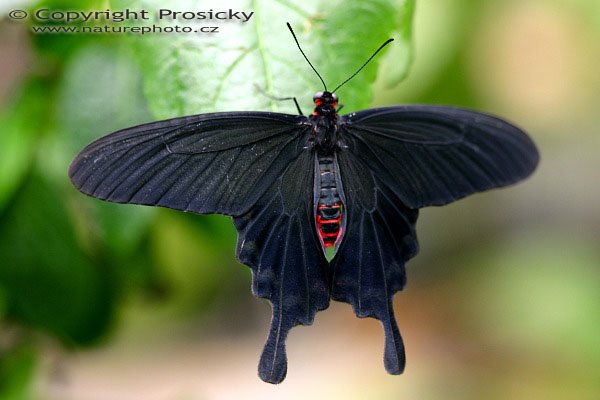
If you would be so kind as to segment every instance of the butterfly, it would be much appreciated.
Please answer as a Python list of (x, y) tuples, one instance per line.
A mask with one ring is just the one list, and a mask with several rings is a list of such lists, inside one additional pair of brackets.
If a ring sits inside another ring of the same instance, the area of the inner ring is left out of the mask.
[(69, 176), (75, 187), (85, 194), (112, 202), (159, 206), (199, 214), (217, 213), (231, 216), (238, 233), (237, 258), (252, 269), (252, 292), (272, 302), (272, 318), (269, 334), (259, 362), (259, 375), (265, 382), (280, 383), (287, 373), (286, 338), (292, 326), (312, 324), (316, 313), (327, 308), (331, 300), (350, 303), (358, 317), (372, 317), (382, 322), (385, 337), (384, 366), (390, 374), (401, 374), (405, 366), (405, 348), (393, 313), (392, 296), (406, 284), (405, 263), (419, 251), (415, 227), (420, 207), (440, 206), (477, 192), (513, 184), (533, 173), (539, 158), (535, 145), (523, 130), (500, 118), (475, 111), (447, 106), (407, 105), (369, 109), (340, 116), (336, 90), (354, 76), (391, 40), (383, 44), (357, 72), (331, 92), (303, 52), (289, 23), (288, 26), (300, 50), (326, 89), (314, 95), (315, 111), (310, 116), (263, 112), (220, 112), (181, 117), (127, 128), (102, 137), (84, 148), (70, 165)]

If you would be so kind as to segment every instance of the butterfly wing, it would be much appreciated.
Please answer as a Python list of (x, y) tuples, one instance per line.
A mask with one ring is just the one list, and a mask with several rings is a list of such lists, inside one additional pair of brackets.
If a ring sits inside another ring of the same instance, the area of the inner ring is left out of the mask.
[(160, 206), (202, 214), (219, 213), (230, 215), (241, 215), (248, 211), (254, 204), (272, 185), (288, 165), (300, 153), (298, 142), (306, 136), (305, 117), (263, 112), (247, 112), (243, 113), (215, 113), (184, 117), (142, 125), (113, 133), (94, 142), (80, 152), (70, 166), (69, 175), (74, 185), (81, 191), (94, 197), (114, 202)]
[(352, 142), (353, 152), (360, 159), (411, 209), (434, 205), (443, 205), (473, 193), (511, 184), (526, 177), (535, 169), (539, 157), (535, 145), (522, 130), (503, 120), (493, 116), (469, 110), (439, 106), (400, 106), (366, 110), (344, 116), (341, 129), (344, 139)]
[(415, 231), (415, 225), (419, 210), (408, 209), (389, 187), (361, 160), (357, 158), (353, 147), (337, 154), (345, 197), (347, 217), (347, 228), (341, 245), (331, 265), (331, 298), (351, 304), (358, 317), (372, 317), (381, 321), (384, 329), (385, 337), (384, 363), (387, 371), (392, 374), (399, 374), (404, 370), (405, 359), (403, 342), (395, 320), (392, 302), (393, 294), (404, 287), (406, 280), (404, 263), (417, 253), (418, 247)]
[(338, 253), (332, 262), (331, 295), (333, 299), (350, 303), (359, 317), (374, 317), (382, 322), (385, 335), (384, 363), (389, 373), (398, 374), (403, 371), (405, 363), (404, 347), (394, 316), (392, 301), (393, 294), (403, 288), (406, 281), (404, 263), (416, 254), (418, 246), (415, 230), (418, 208), (430, 205), (442, 205), (472, 193), (513, 183), (529, 175), (538, 163), (537, 150), (526, 134), (514, 126), (495, 117), (471, 111), (446, 107), (424, 106), (402, 106), (361, 111), (343, 117), (340, 127), (343, 147), (337, 154), (347, 208), (347, 229)]
[(253, 294), (271, 300), (273, 311), (271, 328), (259, 365), (259, 376), (267, 382), (278, 383), (284, 379), (287, 369), (285, 342), (288, 331), (295, 325), (312, 323), (316, 312), (329, 306), (329, 294), (325, 273), (327, 264), (315, 237), (314, 219), (312, 215), (314, 167), (314, 153), (307, 148), (306, 143), (309, 133), (305, 117), (280, 114), (252, 112), (206, 114), (157, 122), (123, 130), (101, 138), (84, 149), (71, 164), (69, 174), (75, 186), (84, 193), (107, 201), (161, 206), (200, 214), (217, 213), (232, 215), (239, 233), (237, 258), (253, 270)]

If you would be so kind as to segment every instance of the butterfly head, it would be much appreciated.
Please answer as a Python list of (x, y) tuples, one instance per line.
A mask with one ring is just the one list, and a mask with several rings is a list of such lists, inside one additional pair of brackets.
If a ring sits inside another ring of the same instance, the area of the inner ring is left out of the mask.
[(338, 101), (338, 96), (334, 93), (326, 91), (322, 91), (314, 93), (313, 100), (315, 104), (315, 109), (313, 113), (315, 115), (326, 115), (335, 114)]

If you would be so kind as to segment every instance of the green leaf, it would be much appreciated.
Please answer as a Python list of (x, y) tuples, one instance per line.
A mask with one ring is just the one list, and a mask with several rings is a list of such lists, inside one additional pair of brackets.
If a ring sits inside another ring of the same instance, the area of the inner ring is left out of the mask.
[(68, 342), (87, 344), (97, 339), (105, 332), (112, 317), (115, 298), (111, 282), (111, 272), (104, 264), (95, 262), (83, 252), (77, 240), (63, 200), (55, 186), (36, 176), (29, 178), (0, 219), (0, 286), (5, 297), (7, 317), (23, 324), (49, 332)]
[[(143, 69), (146, 93), (152, 112), (159, 118), (215, 111), (234, 110), (266, 110), (297, 113), (291, 101), (276, 101), (258, 92), (256, 85), (274, 96), (296, 96), (305, 113), (313, 109), (312, 94), (322, 89), (322, 85), (297, 48), (285, 24), (290, 21), (305, 52), (322, 75), (330, 90), (354, 73), (381, 44), (395, 32), (406, 32), (401, 25), (408, 23), (413, 0), (404, 2), (396, 9), (396, 2), (388, 0), (368, 0), (357, 2), (308, 0), (298, 3), (285, 0), (274, 1), (256, 0), (252, 2), (238, 0), (226, 3), (228, 8), (255, 13), (248, 22), (210, 22), (202, 21), (202, 25), (219, 26), (219, 34), (155, 34), (136, 38), (132, 41)], [(381, 57), (376, 57), (366, 68), (338, 92), (347, 111), (368, 107), (372, 98), (371, 85), (374, 80)], [(117, 7), (133, 6), (150, 10), (160, 9), (161, 1), (115, 1)], [(404, 74), (411, 54), (405, 52), (395, 64), (404, 70), (395, 72), (396, 77)], [(187, 1), (169, 2), (169, 9), (186, 9)], [(169, 25), (183, 25), (186, 21), (175, 21)], [(204, 2), (199, 2), (196, 8), (201, 9)], [(399, 42), (407, 40), (405, 34)]]

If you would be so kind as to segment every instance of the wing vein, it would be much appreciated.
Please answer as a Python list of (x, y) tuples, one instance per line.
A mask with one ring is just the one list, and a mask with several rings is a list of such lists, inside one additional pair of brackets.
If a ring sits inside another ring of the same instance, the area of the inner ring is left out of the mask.
[(306, 258), (306, 249), (307, 247), (305, 241), (303, 226), (302, 224), (299, 224), (300, 236), (301, 247), (302, 261), (303, 268), (306, 293), (307, 298), (306, 305), (306, 322), (310, 321), (310, 311), (311, 297), (309, 281), (308, 274), (308, 266)]
[[(464, 133), (457, 139), (441, 142), (443, 141), (419, 141), (407, 139), (397, 135), (386, 134), (382, 129), (375, 129), (364, 126), (352, 124), (348, 126), (350, 126), (354, 129), (366, 132), (382, 137), (398, 141), (403, 143), (420, 147), (427, 146), (440, 146), (455, 145), (464, 143)], [(408, 134), (409, 136), (410, 132), (396, 129), (386, 128), (392, 132), (400, 134)]]
[(390, 310), (391, 301), (390, 298), (390, 294), (388, 291), (388, 284), (385, 269), (383, 255), (383, 251), (377, 231), (375, 222), (372, 215), (370, 214), (371, 221), (377, 245), (379, 260), (379, 264), (381, 268), (381, 272), (383, 281), (384, 291), (385, 298), (384, 298), (386, 314), (387, 318), (385, 322), (384, 322), (388, 327), (395, 350), (394, 355), (397, 364), (400, 364), (400, 361), (398, 357), (399, 349), (396, 341), (393, 335), (393, 326), (392, 328), (391, 323), (393, 316), (393, 310)]
[[(188, 211), (191, 209), (191, 206), (198, 194), (203, 188), (200, 184), (192, 196), (189, 197), (185, 210)], [(198, 169), (198, 170), (191, 182), (195, 181), (206, 171), (199, 168)], [(208, 164), (212, 164), (213, 161), (217, 158), (218, 154), (216, 152)]]
[[(262, 261), (264, 257), (265, 252), (268, 251), (268, 248), (269, 247), (265, 246), (261, 249), (259, 261), (256, 273), (257, 279), (257, 283), (261, 281), (258, 278), (259, 278), (262, 270), (263, 262)], [(269, 243), (274, 233), (275, 229), (271, 229), (269, 232), (267, 239), (264, 243)], [(279, 214), (276, 220), (273, 224), (272, 226), (278, 226), (278, 225), (281, 220), (282, 216), (280, 215)], [(273, 285), (269, 286), (269, 295), (263, 297), (271, 298), (272, 294), (272, 286)], [(261, 293), (258, 291), (257, 289), (257, 293)]]
[(364, 249), (363, 250), (364, 244), (364, 220), (365, 216), (363, 211), (361, 214), (359, 236), (361, 238), (360, 243), (359, 250), (359, 254), (358, 261), (359, 259), (358, 272), (358, 288), (357, 294), (359, 315), (363, 315), (362, 308), (362, 269)]
[(287, 262), (287, 253), (290, 240), (290, 235), (291, 225), (292, 224), (288, 223), (286, 235), (286, 240), (284, 249), (283, 260), (281, 267), (280, 280), (279, 290), (278, 309), (278, 324), (276, 334), (275, 345), (275, 349), (273, 355), (273, 360), (271, 363), (272, 367), (271, 372), (271, 379), (275, 372), (276, 361), (279, 348), (279, 344), (281, 336), (282, 321), (283, 313), (283, 285), (285, 277), (285, 269)]

